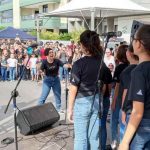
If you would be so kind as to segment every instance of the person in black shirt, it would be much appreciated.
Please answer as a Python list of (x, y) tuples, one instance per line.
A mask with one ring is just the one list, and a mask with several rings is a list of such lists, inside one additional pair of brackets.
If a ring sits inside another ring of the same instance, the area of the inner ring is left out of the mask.
[[(150, 41), (149, 43), (150, 37), (150, 25), (143, 25), (142, 27), (138, 29), (132, 40), (132, 44), (134, 49), (134, 54), (136, 54), (139, 58), (139, 65), (132, 71), (131, 76), (131, 82), (129, 90), (128, 100), (132, 101), (133, 105), (132, 111), (130, 117), (126, 131), (123, 139), (122, 142), (119, 147), (119, 150), (141, 150), (145, 149), (147, 148), (145, 148), (148, 142), (150, 142)], [(149, 144), (147, 149), (149, 149), (150, 149), (150, 144)]]
[(107, 134), (107, 130), (106, 125), (107, 117), (110, 106), (110, 97), (112, 85), (112, 77), (111, 72), (109, 68), (105, 67), (104, 69), (106, 74), (108, 75), (104, 77), (106, 78), (104, 80), (108, 82), (105, 82), (105, 87), (103, 87), (103, 103), (102, 107), (103, 105), (102, 109), (103, 107), (101, 122), (101, 126), (102, 130), (101, 131), (102, 137), (101, 141), (102, 145), (102, 150), (106, 150)]
[(60, 112), (61, 106), (61, 89), (60, 80), (58, 76), (59, 67), (61, 66), (68, 67), (70, 67), (66, 64), (67, 65), (63, 65), (63, 64), (60, 60), (56, 59), (55, 58), (55, 54), (52, 49), (48, 48), (46, 48), (45, 51), (45, 56), (47, 56), (47, 59), (45, 60), (43, 60), (41, 67), (42, 74), (44, 75), (43, 86), (42, 93), (40, 98), (38, 102), (40, 104), (38, 105), (44, 104), (49, 93), (52, 87), (54, 94), (55, 98), (56, 106), (57, 111)]
[(138, 56), (137, 56), (133, 54), (133, 49), (131, 45), (127, 50), (126, 54), (127, 58), (130, 63), (130, 65), (122, 71), (121, 75), (120, 76), (120, 85), (122, 88), (121, 105), (122, 110), (120, 112), (120, 120), (119, 118), (120, 122), (120, 143), (122, 140), (125, 132), (126, 126), (126, 113), (125, 113), (128, 108), (128, 113), (131, 112), (131, 105), (129, 101), (127, 101), (127, 96), (128, 92), (126, 91), (128, 91), (131, 79), (131, 72), (136, 66), (138, 62)]
[[(118, 62), (119, 62), (118, 66), (115, 69), (115, 70), (114, 74), (113, 79), (115, 86), (114, 94), (112, 99), (111, 110), (111, 131), (112, 141), (111, 145), (112, 149), (116, 149), (117, 145), (118, 141), (119, 143), (118, 136), (119, 114), (120, 113), (122, 97), (123, 89), (121, 85), (120, 84), (120, 77), (121, 73), (128, 65), (128, 61), (126, 56), (126, 52), (128, 48), (128, 46), (126, 45), (123, 45), (119, 46), (116, 57)], [(123, 128), (122, 126), (119, 128)]]
[(103, 63), (100, 71), (100, 75), (98, 78), (98, 72), (100, 67), (102, 55), (103, 55), (103, 50), (100, 45), (99, 35), (94, 31), (86, 30), (80, 36), (80, 40), (82, 52), (84, 53), (84, 57), (78, 60), (73, 64), (71, 76), (71, 83), (69, 96), (69, 100), (68, 117), (69, 121), (74, 122), (75, 139), (74, 140), (74, 150), (86, 150), (90, 149), (97, 150), (99, 149), (99, 120), (98, 116), (99, 102), (99, 94), (100, 89), (98, 89), (97, 84), (97, 79), (99, 79), (105, 84), (110, 84), (106, 80), (109, 78), (107, 73), (105, 70), (106, 65)]
[(138, 56), (134, 55), (133, 51), (133, 47), (131, 44), (130, 46), (126, 53), (128, 61), (130, 62), (130, 65), (124, 70), (123, 71), (121, 74), (121, 83), (123, 87), (122, 103), (122, 123), (126, 125), (127, 121), (126, 123), (127, 120), (125, 120), (129, 117), (126, 118), (126, 114), (128, 117), (128, 114), (129, 116), (132, 110), (132, 101), (128, 101), (128, 91), (130, 86), (131, 78), (131, 74), (132, 70), (136, 67), (139, 61), (139, 60)]

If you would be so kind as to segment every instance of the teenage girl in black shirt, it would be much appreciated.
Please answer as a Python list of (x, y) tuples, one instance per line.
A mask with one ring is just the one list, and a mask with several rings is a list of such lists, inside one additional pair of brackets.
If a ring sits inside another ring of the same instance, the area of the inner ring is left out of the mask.
[[(145, 148), (147, 144), (150, 140), (150, 25), (143, 25), (136, 33), (134, 37), (133, 36), (132, 44), (134, 49), (134, 53), (139, 57), (139, 65), (132, 71), (131, 76), (131, 82), (129, 92), (128, 100), (131, 100), (133, 103), (133, 107), (128, 124), (123, 140), (119, 147), (119, 150), (143, 150), (147, 149)], [(148, 146), (147, 150), (150, 149)]]
[[(98, 115), (99, 103), (99, 96), (98, 91), (101, 90), (97, 88), (97, 83), (96, 83), (98, 75), (98, 71), (100, 66), (101, 60), (103, 54), (103, 50), (100, 45), (99, 35), (94, 31), (86, 30), (80, 36), (80, 40), (82, 52), (84, 53), (84, 57), (76, 61), (72, 67), (71, 82), (69, 97), (69, 104), (68, 117), (69, 121), (74, 121), (74, 129), (75, 133), (74, 146), (74, 150), (98, 150), (99, 148), (99, 119)], [(102, 68), (99, 79), (100, 79), (105, 82), (104, 83), (108, 84), (110, 83), (106, 83), (105, 79), (107, 79), (107, 75), (108, 75), (104, 68), (103, 70)], [(106, 67), (106, 65), (103, 66)]]

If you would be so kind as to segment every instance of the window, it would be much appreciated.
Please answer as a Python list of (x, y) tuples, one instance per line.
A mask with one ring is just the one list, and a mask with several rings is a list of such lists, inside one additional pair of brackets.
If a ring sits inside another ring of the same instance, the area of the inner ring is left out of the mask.
[(39, 15), (39, 10), (35, 10), (34, 14), (35, 18)]
[(117, 32), (118, 30), (118, 25), (114, 25), (114, 32)]
[(14, 0), (0, 0), (0, 5), (4, 5), (3, 4), (12, 2)]
[(44, 5), (43, 6), (43, 13), (47, 13), (48, 11), (48, 4)]
[(13, 10), (9, 10), (1, 12), (1, 22), (3, 23), (12, 22), (13, 20)]
[(104, 33), (107, 33), (107, 25), (104, 25)]

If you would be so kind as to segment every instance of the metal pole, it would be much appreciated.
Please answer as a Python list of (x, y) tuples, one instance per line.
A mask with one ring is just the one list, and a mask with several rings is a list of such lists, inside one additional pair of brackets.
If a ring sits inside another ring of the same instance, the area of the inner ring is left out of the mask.
[(39, 42), (39, 16), (37, 16), (36, 19), (36, 23), (37, 35), (37, 42)]
[(94, 31), (95, 27), (95, 9), (93, 8), (89, 11), (91, 11), (91, 30)]

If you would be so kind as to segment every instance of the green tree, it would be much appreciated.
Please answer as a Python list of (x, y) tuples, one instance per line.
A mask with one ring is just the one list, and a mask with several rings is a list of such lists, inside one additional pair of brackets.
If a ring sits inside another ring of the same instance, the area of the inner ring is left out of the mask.
[(1, 26), (0, 25), (0, 30), (6, 29), (4, 28), (6, 27)]
[(72, 41), (73, 40), (75, 40), (73, 41), (78, 42), (81, 34), (85, 29), (83, 28), (78, 29), (80, 30), (75, 30), (69, 34), (71, 34)]
[(33, 36), (37, 36), (37, 31), (35, 30), (30, 31), (32, 32), (28, 32), (29, 34)]
[(70, 33), (60, 33), (59, 36), (59, 40), (66, 40), (67, 41), (71, 39), (72, 38)]

